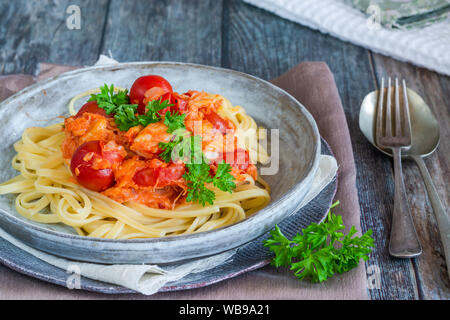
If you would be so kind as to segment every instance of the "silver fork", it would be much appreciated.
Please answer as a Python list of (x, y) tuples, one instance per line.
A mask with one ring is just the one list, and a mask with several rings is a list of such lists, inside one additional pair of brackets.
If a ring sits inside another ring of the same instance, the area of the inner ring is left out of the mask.
[[(402, 148), (409, 148), (411, 145), (411, 132), (408, 101), (405, 80), (403, 80), (402, 87), (402, 99), (400, 99), (400, 90), (397, 77), (395, 81), (394, 95), (392, 95), (391, 80), (389, 76), (388, 80), (387, 93), (385, 98), (384, 78), (382, 78), (381, 85), (379, 92), (376, 125), (376, 142), (379, 147), (392, 150), (394, 162), (395, 189), (394, 204), (394, 210), (392, 218), (389, 252), (393, 256), (401, 258), (409, 258), (417, 256), (421, 254), (422, 250), (412, 219), (407, 201), (402, 172), (401, 155)], [(392, 110), (392, 100), (394, 100), (394, 110)]]

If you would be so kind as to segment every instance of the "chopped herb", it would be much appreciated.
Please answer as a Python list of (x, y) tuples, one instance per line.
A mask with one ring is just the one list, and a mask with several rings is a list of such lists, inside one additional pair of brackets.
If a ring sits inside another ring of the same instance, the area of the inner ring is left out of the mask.
[(201, 149), (201, 136), (186, 136), (190, 133), (184, 129), (177, 129), (171, 141), (166, 143), (160, 142), (159, 146), (163, 151), (159, 156), (166, 162), (182, 160), (186, 165), (187, 172), (182, 177), (187, 181), (188, 191), (186, 201), (191, 202), (198, 202), (204, 206), (208, 203), (213, 204), (215, 197), (215, 193), (206, 187), (206, 183), (211, 183), (220, 190), (231, 193), (236, 186), (233, 181), (234, 177), (230, 174), (231, 170), (231, 166), (225, 162), (219, 163), (216, 174), (213, 177), (210, 172), (210, 166), (206, 161)]
[[(296, 277), (300, 280), (307, 278), (314, 282), (323, 282), (336, 273), (341, 273), (346, 272), (357, 266), (361, 258), (362, 260), (367, 261), (374, 245), (374, 240), (371, 236), (373, 230), (369, 230), (360, 237), (354, 236), (357, 231), (353, 225), (346, 236), (341, 232), (346, 228), (342, 220), (341, 216), (333, 214), (330, 209), (326, 220), (318, 224), (314, 223), (303, 229), (301, 234), (299, 233), (290, 240), (285, 237), (277, 225), (274, 230), (270, 231), (270, 236), (263, 244), (276, 254), (272, 261), (272, 265), (277, 267), (284, 266), (289, 267), (294, 273)], [(335, 207), (340, 202), (336, 202), (331, 208)]]
[[(193, 162), (198, 163), (202, 162), (201, 143), (201, 136), (190, 136), (190, 132), (185, 129), (180, 128), (174, 131), (174, 134), (169, 142), (166, 143), (162, 142), (159, 143), (159, 147), (164, 151), (159, 155), (164, 161), (168, 163), (171, 161), (175, 162), (180, 161), (187, 163)], [(191, 150), (195, 150), (193, 154), (191, 154)]]
[[(158, 155), (161, 157), (166, 163), (168, 163), (172, 160), (173, 156), (173, 151), (176, 146), (183, 140), (183, 136), (174, 135), (171, 141), (167, 142), (168, 143), (161, 142), (157, 145), (164, 151)], [(181, 157), (183, 156), (179, 154), (180, 158)]]
[(216, 173), (213, 180), (213, 184), (218, 188), (223, 191), (231, 193), (234, 188), (235, 190), (236, 186), (234, 182), (233, 183), (234, 177), (230, 174), (231, 170), (231, 165), (223, 161), (224, 162), (218, 164), (217, 172)]
[(105, 83), (104, 86), (100, 87), (101, 93), (97, 94), (92, 94), (88, 101), (97, 101), (98, 106), (106, 111), (107, 114), (111, 114), (116, 113), (116, 109), (120, 106), (125, 104), (129, 104), (128, 90), (121, 90), (114, 94), (114, 84), (109, 87)]
[[(220, 163), (214, 176), (211, 175), (210, 166), (205, 160), (202, 154), (201, 158), (202, 160), (199, 164), (199, 161), (192, 161), (186, 164), (187, 172), (183, 177), (188, 183), (188, 195), (186, 200), (195, 202), (196, 201), (205, 206), (206, 202), (213, 204), (215, 199), (215, 193), (206, 187), (206, 183), (213, 183), (213, 185), (223, 191), (232, 193), (230, 192), (237, 187), (233, 181), (234, 177), (230, 174), (231, 170), (231, 166), (224, 162)], [(190, 157), (194, 160), (195, 154)]]
[(167, 132), (170, 133), (174, 132), (176, 130), (185, 128), (184, 121), (186, 115), (185, 114), (181, 114), (181, 115), (176, 112), (172, 115), (170, 111), (169, 111), (165, 113), (165, 118), (164, 123), (168, 128)]
[(114, 118), (115, 122), (120, 130), (123, 131), (127, 131), (132, 127), (136, 126), (140, 124), (139, 119), (136, 115), (138, 105), (136, 104), (124, 104), (116, 108)]
[(187, 201), (197, 202), (205, 206), (207, 202), (213, 205), (215, 198), (215, 193), (211, 190), (206, 187), (205, 184), (213, 182), (213, 178), (210, 174), (210, 166), (205, 161), (200, 163), (190, 163), (186, 165), (187, 172), (182, 176), (187, 182), (188, 190), (188, 194), (186, 200)]
[(119, 91), (114, 94), (114, 85), (109, 86), (106, 84), (100, 88), (101, 93), (97, 94), (92, 94), (89, 101), (97, 101), (98, 106), (106, 111), (107, 114), (114, 114), (114, 118), (118, 128), (122, 131), (126, 131), (135, 126), (140, 125), (145, 127), (151, 123), (155, 123), (161, 120), (161, 116), (158, 112), (173, 105), (167, 100), (163, 101), (160, 100), (162, 99), (150, 101), (147, 105), (147, 112), (143, 115), (137, 115), (137, 109), (138, 105), (134, 104), (129, 104), (128, 90)]
[(141, 125), (145, 126), (151, 123), (155, 123), (160, 121), (161, 120), (161, 116), (158, 112), (162, 110), (173, 105), (174, 104), (169, 104), (168, 100), (161, 101), (162, 97), (158, 100), (154, 100), (149, 102), (146, 107), (147, 111), (144, 115), (140, 115), (139, 117), (139, 121)]

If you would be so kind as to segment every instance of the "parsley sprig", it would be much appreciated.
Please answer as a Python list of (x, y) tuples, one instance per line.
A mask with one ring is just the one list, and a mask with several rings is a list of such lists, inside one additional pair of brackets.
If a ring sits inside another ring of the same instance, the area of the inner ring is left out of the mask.
[(172, 133), (177, 130), (181, 129), (185, 129), (184, 121), (186, 114), (178, 114), (178, 112), (174, 112), (172, 115), (170, 111), (169, 111), (165, 113), (165, 118), (164, 123), (168, 128), (167, 133)]
[(215, 175), (213, 179), (213, 185), (223, 191), (232, 193), (232, 190), (236, 188), (236, 184), (233, 182), (234, 178), (230, 173), (231, 171), (231, 166), (223, 160), (222, 162), (218, 164), (217, 170)]
[(144, 115), (140, 115), (138, 116), (140, 124), (144, 126), (144, 127), (149, 124), (158, 122), (161, 120), (161, 116), (158, 111), (160, 111), (171, 106), (173, 106), (173, 104), (169, 104), (168, 100), (161, 101), (162, 97), (158, 100), (154, 100), (149, 102), (146, 107), (147, 111)]
[[(323, 282), (336, 273), (341, 273), (346, 272), (357, 266), (361, 258), (362, 260), (367, 261), (374, 245), (374, 240), (371, 236), (373, 230), (369, 230), (360, 237), (354, 236), (357, 232), (353, 225), (345, 236), (342, 232), (345, 228), (341, 216), (333, 214), (330, 208), (326, 220), (318, 224), (314, 223), (303, 229), (301, 234), (299, 233), (290, 240), (284, 236), (278, 226), (276, 225), (274, 230), (270, 231), (270, 236), (263, 244), (276, 254), (272, 261), (272, 265), (279, 267), (283, 266), (288, 267), (293, 271), (296, 277), (300, 280), (308, 278), (313, 282)], [(331, 208), (335, 207), (340, 202), (336, 202)]]
[(115, 92), (113, 83), (109, 88), (107, 84), (103, 84), (105, 85), (99, 89), (102, 91), (98, 94), (92, 94), (88, 101), (97, 101), (98, 106), (103, 109), (104, 109), (107, 114), (111, 114), (116, 113), (116, 111), (121, 105), (125, 105), (129, 104), (128, 90), (119, 90), (116, 94)]
[(139, 119), (136, 115), (138, 105), (134, 104), (123, 104), (116, 108), (114, 117), (115, 121), (116, 124), (121, 131), (127, 131), (132, 127), (139, 125)]
[(148, 103), (147, 108), (147, 112), (143, 115), (137, 114), (138, 105), (134, 104), (135, 105), (126, 104), (128, 105), (122, 105), (116, 108), (114, 118), (116, 123), (118, 127), (121, 131), (128, 131), (132, 127), (139, 125), (145, 127), (149, 124), (159, 122), (161, 118), (159, 111), (169, 106), (168, 101), (155, 100)]
[(201, 136), (190, 136), (186, 130), (178, 129), (169, 143), (160, 143), (159, 146), (164, 151), (159, 155), (164, 161), (168, 162), (180, 159), (185, 163), (186, 169), (186, 173), (182, 176), (187, 182), (187, 194), (186, 201), (191, 202), (198, 202), (204, 206), (208, 203), (213, 204), (215, 199), (215, 195), (214, 191), (210, 190), (206, 185), (211, 183), (220, 190), (231, 193), (236, 186), (233, 181), (234, 177), (230, 174), (231, 170), (231, 166), (224, 162), (218, 164), (215, 175), (211, 175), (211, 168), (201, 150)]
[[(158, 143), (159, 147), (159, 148), (163, 150), (159, 155), (166, 163), (170, 162), (174, 156), (174, 150), (183, 140), (183, 136), (179, 135), (173, 135), (172, 139), (168, 142), (167, 143), (163, 142)], [(178, 157), (182, 158), (182, 153), (181, 155), (179, 152)]]
[(198, 202), (204, 206), (206, 205), (206, 202), (213, 204), (215, 199), (215, 193), (211, 190), (206, 187), (206, 183), (211, 183), (213, 179), (210, 174), (210, 166), (205, 162), (198, 164), (190, 163), (186, 165), (187, 172), (182, 176), (187, 181), (188, 191), (186, 201), (190, 202)]
[[(191, 150), (198, 153), (200, 151), (201, 156), (201, 141), (196, 142), (201, 136), (191, 136), (189, 131), (184, 128), (179, 128), (172, 132), (173, 134), (169, 142), (161, 142), (157, 145), (163, 150), (159, 155), (166, 163), (173, 162), (181, 161), (185, 163), (191, 161), (189, 157)], [(184, 151), (188, 151), (186, 155), (184, 155)], [(197, 155), (197, 159), (199, 159)], [(169, 132), (169, 130), (166, 131)], [(197, 145), (194, 144), (197, 143)]]
[(210, 172), (210, 165), (203, 160), (201, 163), (192, 163), (186, 164), (187, 171), (182, 177), (187, 181), (188, 193), (186, 201), (198, 202), (204, 206), (207, 202), (213, 205), (215, 198), (215, 193), (206, 187), (206, 184), (213, 183), (213, 185), (223, 191), (231, 193), (236, 186), (233, 181), (234, 177), (230, 174), (231, 168), (230, 164), (223, 162), (218, 165), (216, 174), (213, 177)]
[[(128, 90), (119, 91), (115, 94), (114, 89), (114, 85), (109, 86), (106, 84), (100, 88), (101, 93), (97, 94), (92, 94), (89, 101), (97, 101), (98, 106), (103, 109), (104, 109), (107, 114), (114, 114), (114, 119), (120, 131), (127, 131), (132, 127), (139, 125), (145, 127), (149, 124), (159, 122), (161, 119), (160, 111), (173, 105), (167, 100), (163, 101), (160, 100), (162, 99), (150, 101), (147, 105), (147, 112), (143, 115), (137, 114), (138, 104), (129, 104)], [(178, 117), (174, 115), (173, 117), (179, 122)]]

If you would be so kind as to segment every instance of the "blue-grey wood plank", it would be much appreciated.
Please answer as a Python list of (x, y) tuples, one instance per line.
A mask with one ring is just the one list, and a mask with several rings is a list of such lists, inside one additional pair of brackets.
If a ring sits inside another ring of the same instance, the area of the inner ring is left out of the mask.
[[(39, 61), (74, 65), (94, 64), (98, 56), (104, 22), (106, 14), (107, 0), (65, 0), (57, 1), (1, 0), (0, 5), (0, 74), (10, 74), (17, 73), (36, 74)], [(66, 12), (67, 7), (71, 5), (78, 5), (81, 12), (80, 29), (69, 30), (66, 25), (66, 19), (70, 16)]]
[[(335, 77), (349, 125), (357, 169), (357, 184), (361, 210), (362, 230), (374, 229), (377, 247), (366, 266), (376, 265), (381, 269), (381, 289), (368, 290), (373, 299), (448, 298), (449, 278), (439, 278), (444, 272), (436, 227), (418, 173), (409, 164), (404, 167), (408, 190), (421, 193), (412, 198), (413, 210), (425, 212), (418, 228), (423, 230), (422, 239), (431, 245), (425, 256), (414, 261), (393, 259), (388, 255), (387, 246), (392, 208), (393, 181), (391, 163), (365, 141), (358, 127), (359, 106), (365, 94), (376, 87), (376, 77), (397, 72), (413, 78), (413, 85), (432, 105), (443, 128), (443, 139), (448, 138), (450, 79), (446, 77), (375, 55), (374, 60), (366, 50), (285, 20), (237, 0), (209, 1), (172, 0), (158, 1), (82, 0), (40, 1), (17, 0), (13, 1), (0, 0), (0, 74), (23, 73), (36, 74), (38, 61), (78, 65), (88, 65), (94, 63), (99, 53), (110, 54), (120, 61), (164, 60), (191, 62), (232, 68), (267, 79), (276, 77), (301, 61), (318, 60), (327, 62)], [(449, 201), (446, 190), (449, 180), (448, 143), (440, 146), (435, 157), (427, 160), (432, 175), (436, 177), (441, 196), (448, 205)], [(81, 30), (69, 30), (65, 25), (67, 5), (79, 5), (81, 10)], [(433, 262), (441, 270), (435, 271)], [(427, 225), (426, 216), (431, 221)]]
[(357, 184), (361, 210), (362, 230), (373, 229), (377, 246), (366, 266), (377, 266), (381, 273), (381, 288), (369, 290), (370, 296), (374, 299), (418, 299), (417, 286), (412, 263), (408, 260), (398, 260), (390, 258), (387, 248), (390, 220), (388, 213), (392, 211), (392, 198), (385, 195), (393, 194), (393, 184), (392, 169), (389, 161), (370, 146), (361, 133), (358, 126), (358, 117), (360, 104), (365, 94), (374, 89), (375, 83), (369, 54), (367, 50), (341, 41), (332, 37), (280, 18), (268, 12), (251, 6), (237, 0), (224, 1), (224, 34), (222, 59), (224, 66), (252, 74), (267, 79), (274, 78), (302, 61), (318, 60), (327, 62), (335, 77), (349, 125), (357, 170)]
[[(450, 78), (425, 69), (413, 66), (409, 63), (401, 62), (385, 56), (374, 54), (375, 70), (378, 80), (388, 76), (406, 79), (407, 86), (421, 95), (435, 115), (440, 126), (441, 140), (438, 148), (433, 155), (429, 156), (425, 161), (445, 209), (449, 207), (450, 201), (450, 194), (447, 189), (450, 182), (449, 154), (450, 149)], [(415, 273), (419, 283), (418, 290), (421, 299), (450, 299), (450, 282), (445, 261), (443, 249), (435, 217), (427, 195), (423, 180), (415, 163), (411, 161), (404, 161), (403, 169), (404, 179), (411, 211), (419, 238), (422, 244), (423, 252), (421, 256), (413, 260)]]
[(101, 51), (105, 54), (110, 54), (119, 61), (179, 61), (219, 66), (221, 60), (222, 1), (212, 0), (197, 1), (185, 0), (175, 0), (153, 1), (142, 0), (130, 1), (111, 0), (106, 28)]

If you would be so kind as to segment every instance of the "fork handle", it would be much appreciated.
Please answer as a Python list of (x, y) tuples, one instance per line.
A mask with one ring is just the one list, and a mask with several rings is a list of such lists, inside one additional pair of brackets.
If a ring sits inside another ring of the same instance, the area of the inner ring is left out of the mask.
[(410, 156), (415, 160), (423, 177), (428, 194), (429, 199), (433, 208), (434, 213), (436, 218), (437, 224), (440, 234), (447, 266), (447, 271), (450, 278), (450, 218), (443, 206), (429, 172), (421, 156)]
[(413, 222), (407, 200), (402, 171), (401, 158), (401, 149), (398, 147), (394, 147), (392, 151), (394, 162), (394, 177), (395, 185), (394, 208), (392, 219), (391, 231), (389, 249), (390, 255), (400, 258), (410, 258), (415, 257), (421, 254), (422, 250)]

